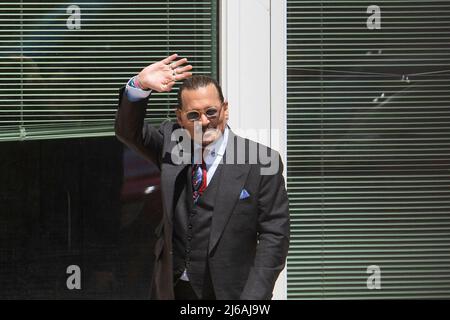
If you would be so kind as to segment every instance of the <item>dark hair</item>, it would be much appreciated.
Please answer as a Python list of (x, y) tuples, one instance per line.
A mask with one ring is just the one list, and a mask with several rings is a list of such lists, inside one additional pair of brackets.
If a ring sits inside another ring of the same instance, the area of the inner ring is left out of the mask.
[(223, 103), (224, 99), (221, 87), (216, 80), (208, 76), (200, 75), (195, 75), (190, 78), (186, 79), (181, 85), (179, 89), (177, 97), (178, 103), (177, 108), (180, 109), (182, 108), (182, 92), (185, 90), (194, 90), (205, 87), (211, 84), (213, 84), (215, 87), (219, 96), (220, 101)]

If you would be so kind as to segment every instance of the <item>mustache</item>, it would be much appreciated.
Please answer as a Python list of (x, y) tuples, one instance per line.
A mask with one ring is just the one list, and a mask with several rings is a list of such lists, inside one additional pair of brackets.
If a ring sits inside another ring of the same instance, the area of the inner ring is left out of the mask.
[(205, 127), (203, 128), (202, 126), (202, 132), (205, 133), (207, 131), (212, 129), (213, 130), (217, 130), (217, 127)]

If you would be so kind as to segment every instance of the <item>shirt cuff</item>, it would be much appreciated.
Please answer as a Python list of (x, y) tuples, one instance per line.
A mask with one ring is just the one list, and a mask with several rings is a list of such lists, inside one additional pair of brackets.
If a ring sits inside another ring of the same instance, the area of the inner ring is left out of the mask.
[(143, 89), (133, 87), (129, 85), (129, 81), (128, 81), (125, 92), (129, 101), (134, 102), (144, 99), (148, 98), (151, 92), (151, 90), (141, 90)]

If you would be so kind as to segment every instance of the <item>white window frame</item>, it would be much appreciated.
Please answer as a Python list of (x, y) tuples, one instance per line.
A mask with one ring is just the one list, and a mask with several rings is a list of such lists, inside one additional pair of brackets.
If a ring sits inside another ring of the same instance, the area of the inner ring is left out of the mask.
[[(279, 152), (285, 165), (284, 175), (286, 179), (286, 170), (287, 150), (286, 146), (287, 108), (287, 57), (286, 0), (220, 0), (220, 34), (219, 79), (230, 108), (230, 115), (229, 124), (234, 131), (238, 131), (251, 129), (256, 131), (270, 129), (270, 135), (267, 140), (258, 136), (255, 140), (270, 146)], [(287, 273), (285, 268), (280, 275), (275, 286), (273, 299), (287, 299)]]

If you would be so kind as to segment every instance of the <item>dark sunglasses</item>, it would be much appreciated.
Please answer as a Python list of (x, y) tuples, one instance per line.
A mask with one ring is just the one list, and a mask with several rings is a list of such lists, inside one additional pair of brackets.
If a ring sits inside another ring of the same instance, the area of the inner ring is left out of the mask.
[(219, 112), (219, 111), (217, 108), (213, 107), (209, 108), (206, 111), (202, 112), (196, 111), (192, 111), (186, 112), (186, 116), (188, 120), (193, 122), (195, 121), (199, 121), (201, 118), (201, 114), (204, 113), (208, 119), (212, 119), (216, 118)]

